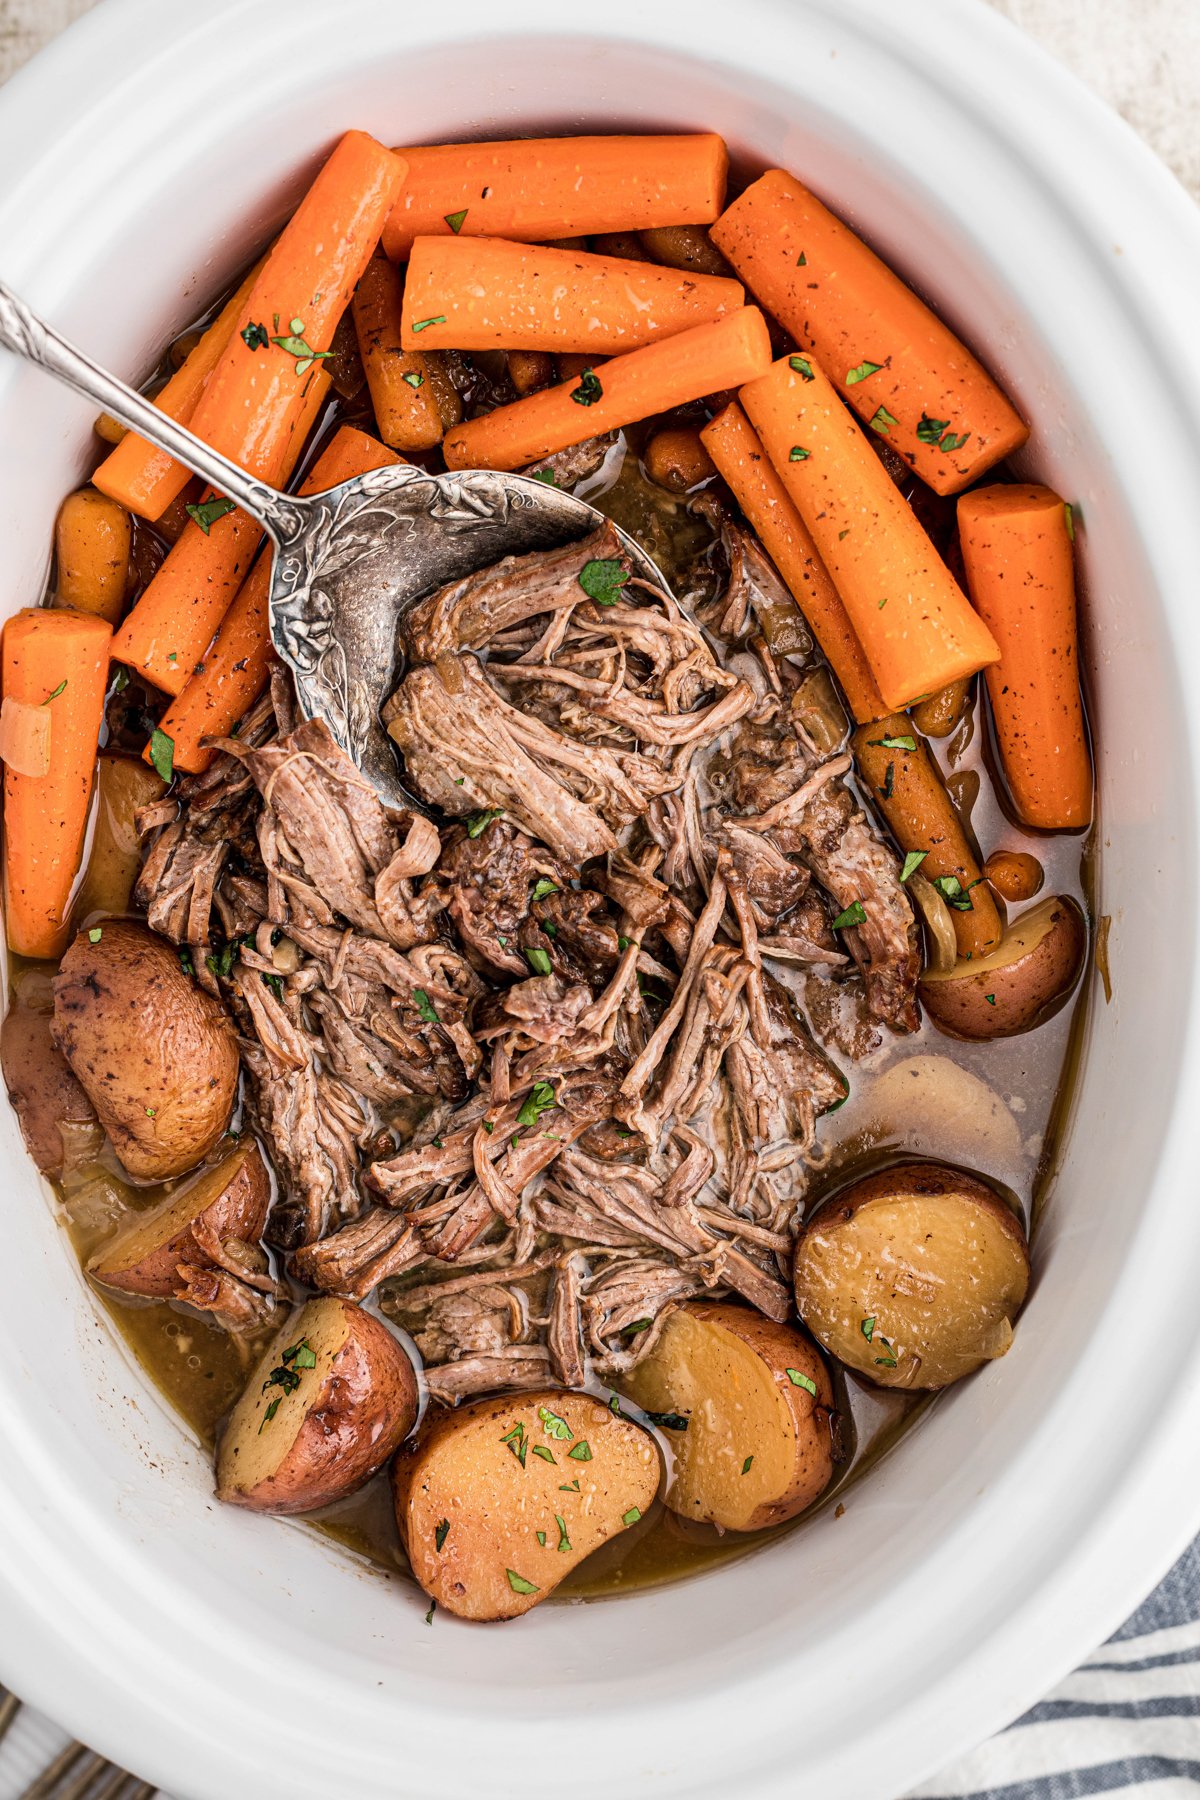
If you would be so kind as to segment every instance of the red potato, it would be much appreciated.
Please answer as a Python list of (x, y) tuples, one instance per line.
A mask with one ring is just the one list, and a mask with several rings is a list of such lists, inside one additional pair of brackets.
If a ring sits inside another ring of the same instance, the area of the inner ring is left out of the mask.
[(415, 1423), (419, 1406), (416, 1374), (399, 1340), (375, 1317), (351, 1301), (335, 1296), (310, 1300), (287, 1325), (257, 1366), (221, 1434), (216, 1463), (217, 1498), (256, 1511), (288, 1514), (312, 1511), (355, 1492), (391, 1457)]
[(271, 1200), (270, 1180), (259, 1147), (252, 1141), (240, 1144), (228, 1157), (190, 1181), (152, 1211), (140, 1215), (88, 1261), (89, 1272), (106, 1286), (151, 1298), (181, 1298), (180, 1264), (202, 1266), (229, 1255), (228, 1245), (256, 1246), (261, 1238)]
[(1068, 897), (1051, 897), (1027, 909), (1010, 925), (998, 947), (984, 958), (957, 962), (948, 970), (926, 970), (920, 985), (920, 999), (939, 1029), (962, 1038), (987, 1040), (1016, 1035), (1042, 1024), (1063, 1006), (1076, 985), (1087, 948), (1087, 926), (1079, 907)]
[(686, 1429), (667, 1428), (674, 1458), (664, 1503), (682, 1517), (740, 1531), (756, 1530), (788, 1520), (809, 1506), (829, 1484), (834, 1468), (832, 1425), (834, 1402), (828, 1371), (814, 1344), (804, 1333), (738, 1305), (690, 1302), (670, 1315), (654, 1348), (625, 1380), (625, 1392), (648, 1412), (686, 1420)]
[(175, 948), (134, 920), (111, 920), (78, 934), (62, 960), (54, 985), (53, 1038), (90, 1098), (126, 1170), (137, 1180), (160, 1180), (189, 1171), (211, 1150), (227, 1128), (237, 1089), (239, 1061), (235, 1035), (226, 1009), (184, 972)]
[(61, 1173), (67, 1153), (61, 1126), (94, 1124), (97, 1117), (89, 1099), (51, 1038), (51, 1014), (18, 1004), (6, 1015), (0, 1035), (0, 1063), (7, 1095), (16, 1112), (25, 1144), (39, 1171), (50, 1176)]
[(991, 1188), (951, 1167), (934, 1163), (907, 1163), (859, 1180), (820, 1207), (806, 1224), (795, 1247), (795, 1292), (799, 1315), (825, 1349), (881, 1387), (932, 1389), (945, 1387), (1007, 1351), (1013, 1338), (1012, 1324), (1026, 1296), (1030, 1270), (1026, 1236), (1017, 1215)]
[(478, 1620), (514, 1619), (542, 1601), (593, 1550), (639, 1521), (656, 1498), (660, 1477), (659, 1453), (651, 1435), (587, 1393), (550, 1390), (483, 1400), (437, 1417), (395, 1461), (393, 1477), (397, 1524), (416, 1579), (437, 1604), (460, 1617)]

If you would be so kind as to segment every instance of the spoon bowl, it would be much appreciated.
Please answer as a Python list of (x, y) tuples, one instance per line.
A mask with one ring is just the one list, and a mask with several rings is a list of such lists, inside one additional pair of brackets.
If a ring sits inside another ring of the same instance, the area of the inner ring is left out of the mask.
[[(514, 555), (555, 548), (584, 536), (607, 521), (597, 509), (543, 479), (485, 469), (433, 474), (406, 463), (377, 469), (322, 493), (301, 498), (281, 493), (239, 467), (105, 370), (49, 326), (7, 286), (0, 281), (0, 344), (44, 369), (199, 475), (255, 519), (267, 532), (273, 560), (268, 609), (274, 648), (294, 676), (299, 711), (307, 718), (319, 717), (389, 806), (411, 807), (412, 799), (400, 782), (397, 755), (381, 724), (380, 709), (398, 682), (398, 624), (407, 608), (430, 591)], [(655, 564), (635, 541), (616, 528), (636, 573), (660, 589), (667, 585)]]

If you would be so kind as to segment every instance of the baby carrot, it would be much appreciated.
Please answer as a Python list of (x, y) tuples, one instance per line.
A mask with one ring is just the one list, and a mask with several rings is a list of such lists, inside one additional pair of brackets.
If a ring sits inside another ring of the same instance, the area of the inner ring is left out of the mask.
[(914, 864), (942, 895), (951, 911), (959, 957), (979, 958), (998, 946), (1002, 933), (1000, 916), (957, 812), (924, 743), (906, 713), (896, 713), (854, 731), (852, 745), (859, 774), (906, 857), (906, 866), (915, 873)]
[(446, 428), (429, 359), (420, 350), (406, 351), (402, 343), (401, 314), (405, 277), (385, 256), (372, 256), (350, 303), (360, 354), (379, 431), (385, 443), (397, 450), (427, 450), (440, 444)]
[(413, 243), (404, 289), (403, 342), (407, 349), (451, 348), (470, 351), (500, 348), (615, 355), (715, 320), (742, 307), (745, 293), (737, 280), (682, 272), (650, 263), (483, 238), (421, 237)]
[(731, 401), (700, 434), (715, 464), (785, 581), (844, 692), (855, 720), (862, 723), (889, 712), (849, 617), (808, 530), (739, 404)]
[[(142, 518), (157, 519), (190, 481), (190, 470), (134, 433), (125, 433), (95, 472), (92, 484)], [(168, 416), (186, 425), (191, 420), (200, 397), (229, 342), (262, 266), (261, 261), (246, 277), (185, 360), (156, 395), (153, 403)]]
[(122, 506), (93, 488), (84, 487), (68, 496), (61, 506), (56, 523), (56, 594), (62, 605), (95, 614), (113, 625), (119, 619), (125, 601), (132, 535), (129, 514)]
[(269, 254), (192, 417), (191, 430), (251, 473), (265, 478), (280, 446), (290, 403), (299, 396), (316, 358), (327, 356), (338, 323), (376, 245), (383, 222), (398, 193), (404, 170), (401, 160), (365, 133), (353, 130), (342, 137)]
[[(264, 533), (250, 516), (209, 490), (114, 638), (111, 653), (170, 695), (181, 693), (242, 582)], [(319, 366), (310, 372), (308, 391), (289, 403), (291, 434), (279, 443), (264, 477), (275, 486), (285, 486), (326, 399), (330, 379)]]
[(743, 389), (741, 401), (808, 529), (845, 606), (883, 696), (898, 709), (996, 660), (1000, 653), (989, 631), (974, 612), (816, 360), (797, 353), (773, 364), (769, 372)]
[(801, 350), (813, 351), (844, 397), (938, 494), (955, 494), (1026, 441), (1029, 429), (983, 366), (894, 272), (804, 186), (782, 170), (767, 171), (722, 214), (710, 236), (766, 310), (790, 332)]
[[(173, 769), (197, 773), (207, 768), (215, 752), (202, 746), (203, 738), (223, 735), (244, 715), (264, 684), (273, 657), (268, 612), (271, 560), (268, 554), (258, 559), (225, 617), (198, 670), (160, 720), (158, 729), (173, 741)], [(404, 460), (370, 436), (350, 426), (340, 427), (298, 490), (304, 496), (325, 491), (370, 470), (398, 463)], [(143, 759), (150, 761), (148, 746)]]
[(957, 518), (971, 599), (1000, 644), (1000, 661), (986, 675), (1001, 759), (1013, 803), (1022, 822), (1041, 829), (1080, 830), (1091, 821), (1092, 776), (1079, 683), (1076, 605), (1068, 509), (1058, 494), (1040, 485), (994, 485), (960, 497)]
[(397, 154), (407, 163), (407, 176), (383, 232), (384, 251), (395, 261), (405, 261), (415, 238), (428, 235), (490, 236), (528, 242), (680, 224), (708, 224), (717, 217), (724, 201), (729, 156), (721, 137), (708, 133), (683, 135), (567, 137), (399, 148)]
[(762, 374), (770, 365), (770, 346), (766, 323), (757, 308), (743, 308), (714, 323), (701, 325), (607, 361), (598, 374), (594, 370), (464, 423), (448, 434), (442, 450), (449, 468), (477, 467), (516, 470), (588, 438), (674, 408), (718, 390), (735, 387)]
[(10, 950), (28, 957), (55, 957), (68, 940), (71, 893), (83, 846), (105, 703), (111, 626), (96, 615), (55, 608), (20, 610), (5, 624), (1, 649), (3, 697), (48, 709), (50, 716), (49, 766), (44, 776), (25, 776), (6, 768), (4, 782), (5, 815), (4, 872), (6, 928)]

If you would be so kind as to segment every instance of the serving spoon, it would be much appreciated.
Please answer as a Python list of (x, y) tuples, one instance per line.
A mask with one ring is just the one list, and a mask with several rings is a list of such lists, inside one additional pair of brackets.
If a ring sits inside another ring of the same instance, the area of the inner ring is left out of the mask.
[[(384, 803), (402, 809), (413, 802), (400, 781), (398, 757), (380, 722), (380, 707), (399, 681), (398, 624), (405, 609), (431, 590), (512, 555), (557, 547), (586, 535), (607, 521), (596, 508), (540, 479), (486, 469), (433, 475), (408, 464), (379, 468), (309, 498), (284, 494), (246, 472), (101, 367), (50, 326), (0, 281), (0, 344), (53, 375), (210, 483), (265, 528), (273, 557), (269, 597), (270, 630), (276, 652), (293, 674), (300, 713), (324, 719), (335, 739), (375, 787)], [(624, 549), (639, 574), (660, 588), (666, 585), (655, 564), (635, 541), (617, 527)]]

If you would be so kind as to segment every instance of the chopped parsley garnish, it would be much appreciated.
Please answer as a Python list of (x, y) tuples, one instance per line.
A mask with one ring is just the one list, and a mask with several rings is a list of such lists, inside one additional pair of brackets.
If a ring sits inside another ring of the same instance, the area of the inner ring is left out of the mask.
[(149, 752), (151, 762), (155, 770), (164, 781), (169, 783), (173, 776), (174, 740), (156, 726), (150, 739)]
[(414, 389), (418, 389), (424, 384), (424, 375), (417, 371), (410, 371), (403, 374), (403, 380)]
[(1073, 543), (1075, 539), (1074, 508), (1070, 502), (1063, 502), (1063, 508), (1065, 525), (1069, 539)]
[(102, 927), (93, 927), (88, 932), (88, 941), (94, 944), (102, 940)]
[(439, 1016), (429, 999), (427, 992), (422, 988), (415, 988), (413, 997), (419, 1016), (427, 1022), (434, 1023), (439, 1022)]
[(534, 1126), (541, 1113), (554, 1108), (557, 1103), (555, 1091), (551, 1082), (539, 1081), (534, 1086), (524, 1102), (517, 1116), (517, 1125), (524, 1127)]
[(435, 1528), (435, 1542), (436, 1550), (440, 1553), (443, 1548), (450, 1529), (450, 1521), (444, 1517)]
[(431, 1627), (437, 1603), (435, 1599), (431, 1599), (429, 1607), (424, 1617), (424, 1622)]
[(913, 851), (906, 854), (900, 878), (902, 883), (907, 883), (911, 875), (915, 873), (927, 856), (929, 852), (917, 852)]
[(189, 946), (181, 945), (178, 949), (178, 957), (182, 971), (191, 978), (195, 975), (195, 968)]
[(814, 373), (809, 359), (800, 355), (794, 355), (789, 358), (789, 367), (801, 376), (804, 381), (809, 382), (815, 379)]
[(802, 267), (807, 265), (806, 253), (801, 252), (797, 259), (797, 266)]
[(879, 790), (884, 800), (889, 800), (893, 797), (895, 767), (894, 763), (889, 762), (886, 769), (883, 787)]
[(557, 488), (559, 485), (557, 478), (553, 471), (549, 470), (538, 470), (533, 473), (533, 479), (537, 480), (546, 484)]
[(800, 1371), (789, 1367), (785, 1371), (792, 1385), (803, 1389), (815, 1398), (817, 1394), (817, 1388), (815, 1383), (811, 1378)]
[(637, 1335), (649, 1329), (652, 1321), (648, 1318), (635, 1321), (621, 1329), (624, 1335)]
[(862, 925), (866, 920), (866, 914), (861, 901), (856, 899), (833, 920), (833, 929), (843, 929)]
[(261, 1434), (266, 1425), (272, 1421), (276, 1414), (282, 1399), (282, 1394), (273, 1399), (264, 1411), (257, 1435)]
[(332, 351), (316, 351), (306, 342), (304, 335), (305, 327), (301, 318), (295, 317), (290, 320), (289, 334), (272, 337), (271, 341), (278, 345), (288, 354), (296, 357), (295, 374), (299, 377), (308, 371), (316, 360), (327, 358), (332, 355)]
[(944, 452), (949, 453), (961, 449), (967, 441), (969, 434), (965, 433), (955, 436), (951, 433), (947, 433), (940, 441), (939, 448)]
[(560, 1534), (557, 1548), (559, 1552), (570, 1552), (572, 1548), (564, 1519), (561, 1515), (555, 1514), (556, 1521)]
[(570, 396), (573, 401), (583, 406), (590, 406), (602, 398), (603, 389), (600, 381), (593, 370), (589, 369), (584, 371), (577, 386), (571, 390)]
[(485, 1119), (482, 1122), (484, 1130), (490, 1134), (495, 1130), (494, 1122)]
[(444, 1147), (444, 1140), (439, 1136), (435, 1136), (431, 1141), (433, 1147), (440, 1149)]
[(414, 333), (421, 332), (434, 325), (446, 323), (446, 315), (437, 315), (414, 322), (411, 328)]
[(282, 1361), (296, 1368), (305, 1369), (315, 1368), (317, 1363), (317, 1357), (306, 1337), (282, 1353)]
[(638, 1522), (642, 1516), (640, 1509), (636, 1506), (633, 1506), (622, 1515), (622, 1521), (625, 1526), (629, 1527)]
[(502, 809), (496, 808), (467, 816), (466, 825), (467, 834), (470, 839), (477, 839), (487, 828), (491, 823), (502, 816)]
[(212, 524), (235, 509), (235, 502), (227, 497), (216, 496), (200, 504), (190, 503), (185, 506), (186, 513), (200, 528), (205, 535), (209, 535)]
[(282, 979), (278, 974), (262, 973), (261, 978), (264, 983), (278, 1000), (282, 1001), (284, 997), (284, 987)]
[(557, 1462), (551, 1450), (547, 1446), (539, 1445), (534, 1445), (532, 1448), (532, 1453), (539, 1458), (552, 1464)]
[(538, 1530), (535, 1534), (540, 1546), (544, 1547), (547, 1540), (547, 1533), (543, 1530)]
[(558, 884), (546, 877), (539, 877), (530, 895), (531, 902), (535, 902), (546, 897), (550, 894), (560, 891)]
[(540, 1591), (538, 1587), (524, 1578), (512, 1569), (506, 1569), (506, 1576), (511, 1589), (516, 1593), (522, 1595), (534, 1594)]
[(883, 1347), (888, 1354), (874, 1358), (875, 1365), (890, 1368), (897, 1368), (897, 1359), (894, 1353), (894, 1349), (886, 1338), (881, 1335), (877, 1342)]
[(113, 689), (114, 693), (120, 693), (128, 686), (130, 678), (128, 667), (119, 666), (114, 680)]
[(535, 973), (549, 976), (552, 972), (552, 966), (549, 953), (541, 947), (525, 948), (523, 953), (531, 968)]
[(67, 680), (64, 678), (52, 692), (47, 695), (41, 704), (46, 705), (61, 695), (64, 691), (67, 685)]
[(868, 1342), (872, 1341), (876, 1321), (873, 1315), (862, 1319), (860, 1329), (864, 1337)]
[(812, 453), (807, 449), (799, 445), (793, 445), (789, 451), (789, 462), (797, 462), (808, 459)]
[(881, 405), (868, 421), (869, 426), (880, 435), (888, 435), (891, 427), (896, 426), (899, 422), (886, 408)]
[(864, 359), (863, 362), (848, 370), (844, 381), (847, 387), (858, 384), (874, 373), (878, 371), (884, 366)]
[(501, 1443), (507, 1445), (519, 1462), (522, 1468), (525, 1468), (528, 1445), (524, 1423), (518, 1422), (511, 1431), (500, 1439)]
[(578, 576), (579, 584), (587, 596), (603, 607), (616, 605), (620, 589), (629, 581), (629, 574), (618, 558), (592, 558), (583, 565)]
[(568, 1458), (584, 1462), (592, 1460), (592, 1454), (588, 1442), (584, 1439), (580, 1439), (568, 1452)]
[(994, 994), (988, 994), (984, 996), (986, 1003), (994, 1007), (996, 1004), (996, 999)]
[(548, 937), (553, 938), (557, 936), (557, 926), (552, 920), (542, 920), (538, 926)]
[(568, 1440), (573, 1436), (573, 1432), (565, 1420), (546, 1406), (538, 1405), (538, 1415), (548, 1435), (557, 1440), (563, 1441)]
[(878, 740), (867, 740), (872, 747), (882, 747), (892, 749), (898, 749), (910, 752), (915, 752), (917, 747), (915, 740), (912, 736), (900, 736), (896, 737), (885, 737)]
[(966, 443), (969, 433), (955, 435), (949, 428), (949, 421), (933, 419), (923, 413), (916, 429), (916, 434), (919, 441), (948, 453), (959, 449)]
[(156, 1117), (156, 1108), (149, 1106), (144, 1107), (145, 1116), (152, 1119)]
[(567, 1492), (580, 1492), (580, 1483), (578, 1477), (569, 1484), (560, 1484), (558, 1491)]
[(240, 955), (240, 945), (237, 939), (227, 941), (216, 955), (207, 955), (205, 964), (214, 976), (225, 979), (229, 977), (234, 963)]
[(934, 877), (932, 884), (952, 908), (961, 911), (973, 910), (969, 889), (980, 883), (982, 876), (964, 888), (958, 878), (952, 875)]
[(689, 1419), (683, 1415), (671, 1412), (658, 1413), (654, 1412), (646, 1412), (644, 1416), (650, 1424), (664, 1430), (679, 1431), (687, 1431), (689, 1424)]
[(270, 336), (264, 324), (260, 323), (250, 322), (240, 333), (241, 338), (251, 351), (255, 351), (261, 348), (268, 348), (270, 341)]
[(741, 1471), (743, 1477), (748, 1474), (752, 1466), (754, 1458), (752, 1454), (744, 1460)]
[(463, 208), (456, 212), (444, 216), (444, 220), (450, 228), (453, 233), (457, 235), (461, 230), (469, 209)]

